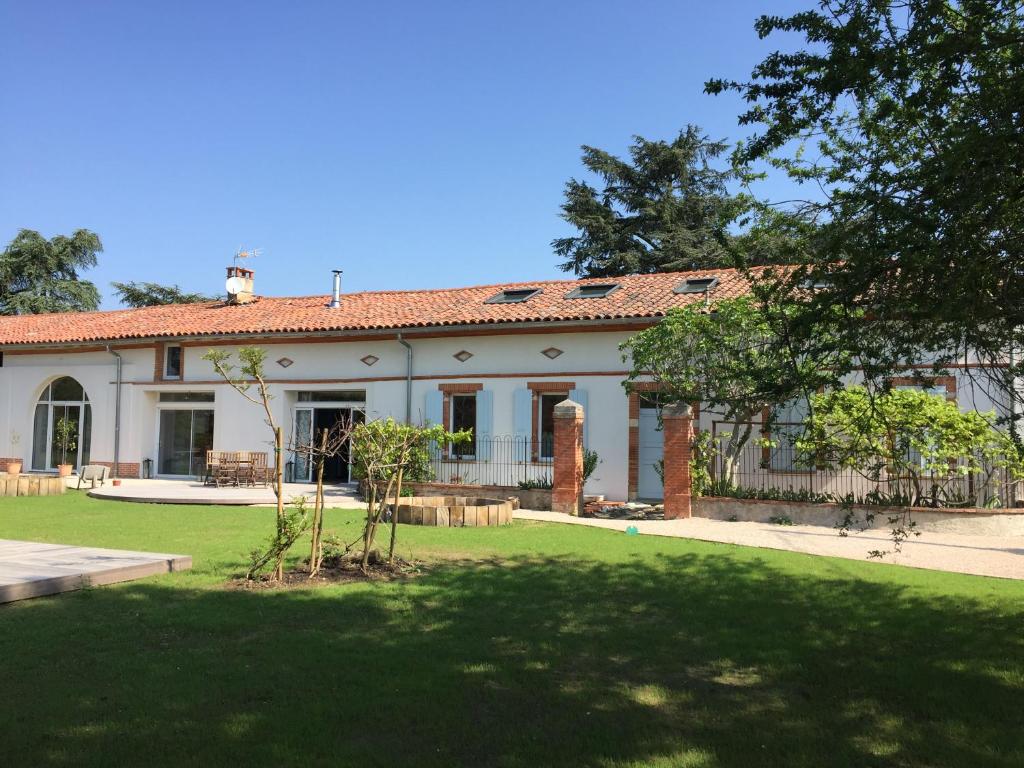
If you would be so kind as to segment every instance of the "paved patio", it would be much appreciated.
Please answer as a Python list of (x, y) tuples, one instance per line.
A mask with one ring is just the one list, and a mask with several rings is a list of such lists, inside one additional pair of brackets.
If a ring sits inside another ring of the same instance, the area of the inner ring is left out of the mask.
[[(685, 538), (866, 561), (871, 550), (892, 550), (892, 542), (885, 530), (871, 530), (842, 537), (833, 529), (821, 526), (781, 526), (767, 523), (718, 521), (705, 518), (695, 518), (664, 521), (639, 521), (580, 518), (559, 513), (519, 510), (514, 513), (516, 519), (562, 523), (625, 531), (628, 526), (636, 526), (639, 534)], [(1024, 579), (1024, 537), (1001, 537), (924, 533), (904, 543), (902, 552), (886, 555), (880, 562), (918, 568), (1013, 579)]]
[[(212, 487), (193, 480), (141, 479), (125, 479), (120, 486), (113, 486), (110, 481), (89, 491), (89, 495), (95, 498), (146, 503), (206, 505), (235, 505), (239, 506), (276, 505), (276, 499), (272, 487)], [(325, 486), (325, 503), (327, 507), (352, 508), (362, 506), (353, 484)], [(285, 483), (284, 495), (287, 502), (298, 496), (304, 496), (311, 500), (315, 494), (315, 484)]]
[(191, 569), (191, 556), (94, 548), (0, 539), (0, 603), (8, 602), (141, 578), (154, 575)]

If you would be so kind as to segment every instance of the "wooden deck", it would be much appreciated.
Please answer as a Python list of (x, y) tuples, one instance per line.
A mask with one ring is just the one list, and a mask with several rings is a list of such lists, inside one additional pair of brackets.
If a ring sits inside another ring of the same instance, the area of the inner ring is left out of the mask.
[(0, 603), (8, 602), (141, 578), (154, 575), (191, 569), (192, 561), (191, 556), (94, 548), (0, 539)]

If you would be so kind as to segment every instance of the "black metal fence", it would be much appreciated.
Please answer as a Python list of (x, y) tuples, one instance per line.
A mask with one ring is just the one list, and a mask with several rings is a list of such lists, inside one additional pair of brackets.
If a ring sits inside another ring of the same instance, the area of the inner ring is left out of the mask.
[(743, 447), (732, 462), (719, 450), (714, 451), (710, 463), (711, 485), (706, 494), (752, 498), (823, 502), (849, 500), (855, 503), (937, 507), (1012, 507), (1024, 494), (1024, 484), (998, 462), (978, 462), (978, 468), (969, 472), (964, 461), (943, 464), (942, 471), (925, 468), (925, 462), (908, 457), (898, 472), (891, 472), (881, 465), (870, 470), (836, 466), (802, 454), (793, 445), (783, 444), (765, 446), (758, 442), (752, 442)]
[(551, 439), (535, 440), (520, 436), (497, 436), (487, 438), (477, 438), (470, 445), (452, 446), (436, 446), (432, 449), (430, 465), (434, 482), (449, 484), (488, 485), (515, 488), (522, 487), (551, 488), (553, 468)]

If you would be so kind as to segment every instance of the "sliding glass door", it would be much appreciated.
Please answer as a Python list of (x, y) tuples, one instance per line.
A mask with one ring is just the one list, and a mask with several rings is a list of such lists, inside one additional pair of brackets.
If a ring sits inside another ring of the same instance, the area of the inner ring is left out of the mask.
[(199, 476), (205, 469), (206, 452), (213, 447), (214, 411), (202, 409), (160, 409), (158, 460), (158, 473), (162, 475), (179, 476)]

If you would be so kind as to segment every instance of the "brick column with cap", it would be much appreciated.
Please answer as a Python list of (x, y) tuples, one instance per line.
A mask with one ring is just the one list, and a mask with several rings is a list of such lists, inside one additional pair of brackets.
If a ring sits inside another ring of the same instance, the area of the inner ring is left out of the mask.
[(690, 518), (692, 514), (691, 454), (693, 437), (692, 417), (693, 411), (690, 405), (672, 404), (664, 407), (662, 411), (664, 446), (664, 507), (665, 519)]
[(582, 431), (584, 415), (583, 406), (567, 398), (554, 406), (553, 480), (552, 495), (552, 511), (578, 516), (582, 509), (583, 473)]

